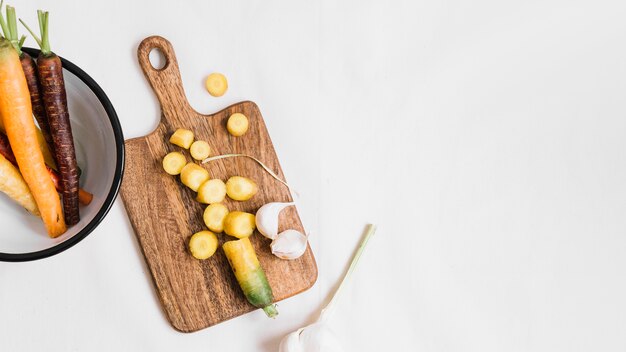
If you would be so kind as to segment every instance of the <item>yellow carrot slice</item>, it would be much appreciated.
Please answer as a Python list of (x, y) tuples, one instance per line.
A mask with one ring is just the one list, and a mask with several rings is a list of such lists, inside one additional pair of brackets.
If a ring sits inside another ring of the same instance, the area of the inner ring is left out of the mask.
[(211, 73), (207, 78), (205, 84), (208, 91), (212, 96), (217, 97), (223, 96), (228, 88), (228, 83), (226, 78), (223, 74), (219, 73)]
[(247, 132), (249, 127), (249, 123), (248, 119), (244, 114), (238, 113), (233, 113), (229, 118), (227, 122), (227, 129), (229, 133), (233, 136), (238, 137), (243, 135)]

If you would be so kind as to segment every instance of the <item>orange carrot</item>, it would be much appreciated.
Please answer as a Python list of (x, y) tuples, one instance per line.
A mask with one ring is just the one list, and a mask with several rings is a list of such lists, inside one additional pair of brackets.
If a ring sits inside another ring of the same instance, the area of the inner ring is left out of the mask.
[(21, 173), (34, 197), (50, 237), (57, 237), (64, 233), (67, 229), (59, 196), (49, 175), (37, 139), (37, 133), (33, 118), (29, 92), (27, 84), (17, 52), (8, 40), (0, 37), (0, 117), (3, 123)]

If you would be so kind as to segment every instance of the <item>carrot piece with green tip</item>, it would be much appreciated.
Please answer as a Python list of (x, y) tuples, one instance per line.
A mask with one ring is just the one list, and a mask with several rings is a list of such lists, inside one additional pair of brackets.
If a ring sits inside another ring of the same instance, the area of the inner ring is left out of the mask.
[(248, 237), (241, 239), (227, 242), (223, 244), (223, 248), (230, 265), (241, 288), (249, 303), (258, 308), (262, 308), (268, 317), (273, 318), (277, 316), (278, 312), (273, 302), (273, 294), (265, 273), (259, 262), (254, 249)]

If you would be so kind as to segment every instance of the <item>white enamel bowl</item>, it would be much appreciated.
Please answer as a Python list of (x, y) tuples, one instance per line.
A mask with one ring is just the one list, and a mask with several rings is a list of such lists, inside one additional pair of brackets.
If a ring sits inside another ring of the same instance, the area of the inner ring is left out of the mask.
[[(118, 118), (108, 98), (95, 81), (79, 68), (63, 58), (63, 62), (65, 82), (78, 163), (82, 170), (80, 187), (94, 194), (94, 198), (90, 205), (80, 207), (81, 221), (68, 229), (64, 235), (54, 239), (48, 237), (41, 219), (33, 216), (12, 201), (5, 194), (0, 194), (0, 261), (30, 261), (55, 255), (71, 247), (83, 239), (94, 230), (107, 214), (118, 193), (122, 178), (124, 162), (124, 141)], [(34, 58), (38, 53), (36, 49), (24, 48)]]

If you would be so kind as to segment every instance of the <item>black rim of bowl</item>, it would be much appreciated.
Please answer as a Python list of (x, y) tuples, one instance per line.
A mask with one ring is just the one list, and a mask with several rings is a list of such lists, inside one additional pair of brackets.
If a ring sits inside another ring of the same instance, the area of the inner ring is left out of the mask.
[[(40, 251), (25, 253), (0, 253), (0, 261), (11, 262), (16, 262), (29, 261), (46, 258), (62, 252), (78, 243), (91, 233), (106, 216), (115, 201), (119, 191), (123, 175), (124, 167), (124, 140), (120, 123), (116, 113), (109, 99), (99, 85), (86, 73), (81, 69), (66, 59), (61, 58), (63, 68), (69, 71), (77, 77), (91, 89), (102, 105), (110, 121), (115, 138), (117, 158), (113, 182), (104, 202), (101, 208), (96, 215), (83, 229), (73, 236), (65, 241), (54, 246)], [(22, 50), (32, 56), (36, 58), (40, 50), (31, 48), (23, 48)]]

